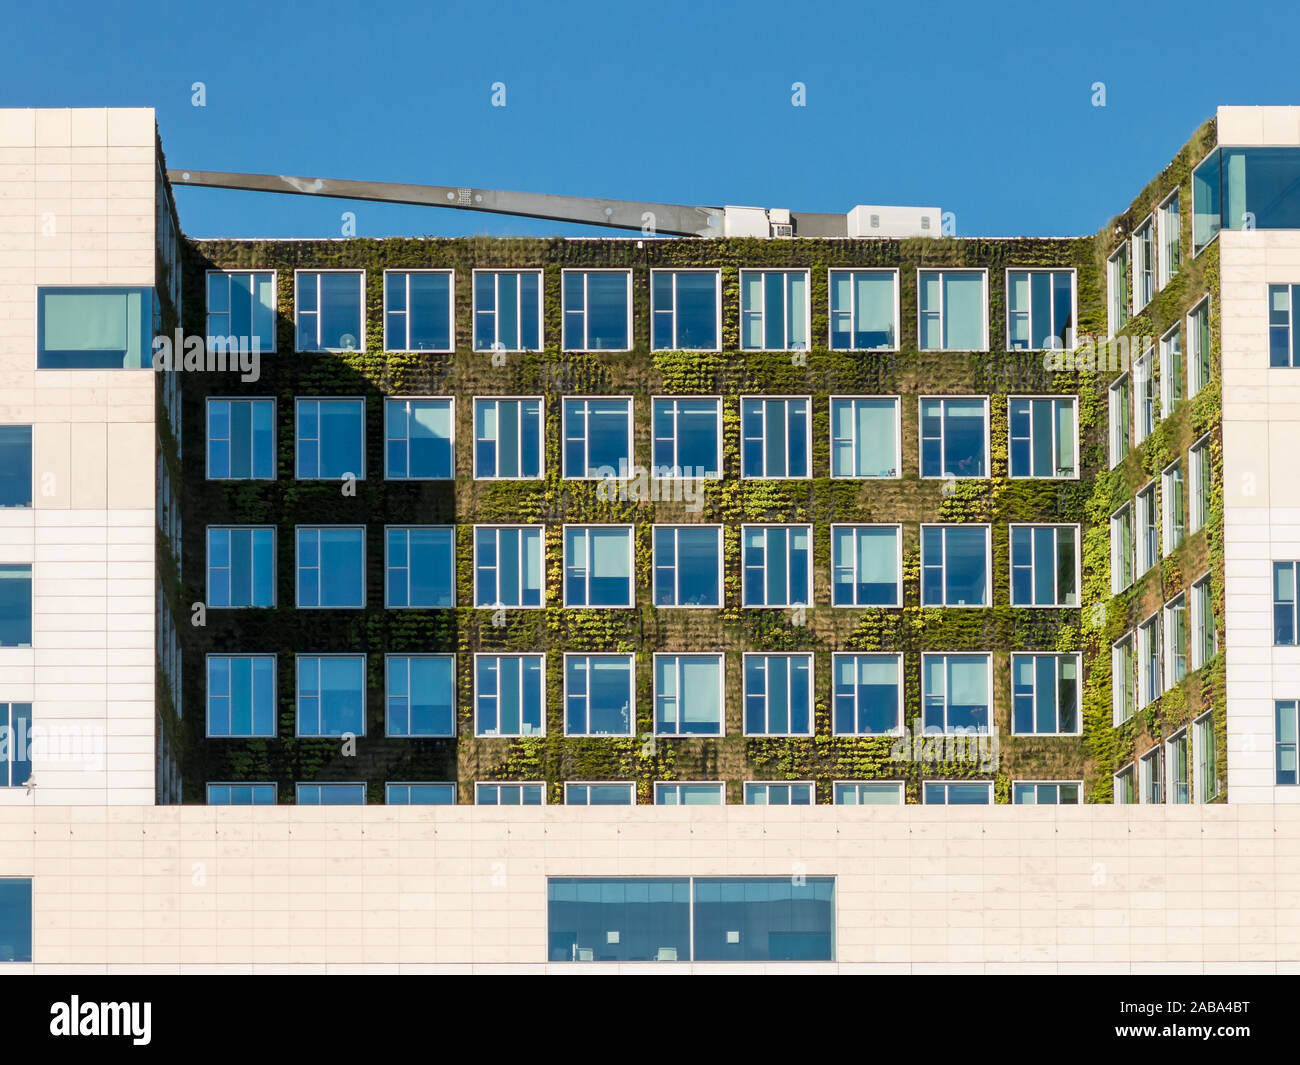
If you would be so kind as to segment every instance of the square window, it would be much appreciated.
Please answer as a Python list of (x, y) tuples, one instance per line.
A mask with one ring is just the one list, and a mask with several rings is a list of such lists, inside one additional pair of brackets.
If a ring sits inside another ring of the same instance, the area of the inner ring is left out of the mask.
[(455, 656), (450, 654), (404, 656), (390, 655), (386, 657), (386, 735), (390, 737), (447, 737), (456, 735)]
[(743, 661), (744, 732), (750, 736), (811, 736), (813, 732), (812, 687), (813, 683), (813, 655), (806, 653), (776, 654), (745, 653)]
[(567, 398), (563, 399), (564, 477), (574, 479), (625, 479), (632, 476), (632, 401), (630, 397), (604, 398)]
[(742, 605), (748, 607), (782, 607), (809, 606), (812, 600), (812, 525), (742, 525), (743, 580)]
[(0, 425), (0, 509), (13, 508), (31, 508), (33, 500), (32, 426), (28, 425)]
[(1073, 271), (1011, 270), (1007, 274), (1008, 350), (1061, 350), (1074, 348), (1074, 287), (1075, 275)]
[(483, 737), (522, 737), (543, 735), (545, 726), (545, 656), (541, 654), (480, 654), (475, 656), (475, 733)]
[(635, 786), (633, 782), (614, 782), (596, 783), (568, 782), (565, 786), (565, 805), (598, 806), (596, 805), (635, 805)]
[(718, 608), (722, 606), (722, 526), (686, 525), (678, 526), (658, 525), (653, 527), (654, 603), (660, 607), (691, 607)]
[(210, 526), (207, 531), (207, 606), (214, 608), (275, 607), (275, 527), (222, 527)]
[(386, 783), (385, 801), (387, 805), (428, 805), (447, 806), (456, 804), (458, 786), (453, 782), (443, 783)]
[(834, 350), (896, 350), (898, 346), (897, 326), (898, 314), (898, 273), (893, 270), (830, 270), (829, 275), (829, 307), (830, 347)]
[(633, 527), (629, 525), (598, 525), (594, 526), (564, 526), (564, 606), (569, 607), (631, 608), (634, 604), (633, 565)]
[(1009, 475), (1013, 478), (1073, 478), (1078, 475), (1077, 456), (1077, 397), (1010, 397), (1009, 402)]
[(1072, 525), (1013, 525), (1009, 527), (1011, 562), (1011, 602), (1014, 606), (1075, 607), (1079, 606), (1079, 527)]
[(297, 562), (297, 606), (301, 608), (363, 608), (365, 604), (365, 528), (361, 526), (301, 526), (296, 528)]
[(477, 783), (476, 788), (476, 805), (502, 805), (517, 806), (544, 805), (544, 792), (543, 785), (539, 783)]
[(923, 525), (921, 529), (922, 581), (922, 606), (989, 607), (990, 538), (988, 526), (955, 526)]
[(988, 401), (984, 397), (938, 398), (921, 397), (920, 402), (920, 438), (921, 476), (931, 478), (980, 478), (988, 476)]
[(720, 277), (719, 271), (678, 270), (651, 270), (652, 329), (651, 350), (700, 350), (715, 351), (720, 349), (721, 321)]
[(770, 271), (741, 269), (740, 274), (741, 312), (740, 327), (741, 350), (794, 351), (807, 349), (810, 331), (809, 280), (808, 270)]
[(275, 432), (276, 401), (272, 399), (229, 399), (209, 398), (206, 403), (207, 417), (207, 477), (211, 480), (276, 479)]
[(991, 727), (991, 656), (987, 654), (923, 654), (922, 659), (924, 719), (925, 731), (936, 730), (943, 733), (988, 733)]
[(343, 478), (365, 479), (365, 399), (297, 399), (296, 404), (296, 478), (306, 480), (335, 480)]
[(694, 783), (657, 782), (654, 786), (654, 801), (656, 805), (725, 805), (725, 784), (721, 782)]
[(831, 476), (837, 478), (891, 478), (899, 476), (900, 458), (899, 401), (897, 397), (832, 397), (830, 401), (831, 445)]
[(475, 606), (482, 608), (541, 608), (544, 604), (544, 528), (540, 525), (527, 526), (475, 526), (474, 533)]
[(742, 431), (742, 478), (782, 479), (810, 477), (811, 429), (811, 402), (809, 397), (741, 397)]
[(310, 656), (298, 655), (297, 660), (297, 736), (302, 737), (335, 737), (347, 735), (364, 736), (366, 732), (365, 655), (334, 655)]
[(542, 272), (537, 270), (509, 271), (475, 270), (473, 274), (474, 346), (475, 351), (541, 351), (543, 334), (541, 293)]
[(720, 397), (655, 397), (652, 402), (653, 447), (652, 476), (663, 478), (719, 479), (722, 465), (721, 437), (722, 415)]
[(1164, 799), (1163, 748), (1159, 743), (1139, 760), (1139, 772), (1140, 802), (1147, 804), (1162, 804)]
[(474, 403), (474, 476), (478, 479), (541, 479), (543, 470), (543, 400), (539, 397), (522, 398), (475, 398)]
[(759, 782), (745, 782), (743, 796), (745, 805), (788, 805), (807, 806), (815, 804), (814, 786), (812, 782), (777, 783)]
[(634, 732), (634, 656), (619, 654), (566, 654), (564, 684), (565, 712), (565, 734), (569, 736), (631, 736)]
[(834, 730), (836, 735), (876, 736), (897, 734), (902, 728), (902, 656), (898, 654), (835, 654), (832, 661)]
[(386, 592), (385, 605), (390, 608), (441, 609), (455, 607), (455, 526), (391, 526), (386, 528)]
[(209, 351), (254, 351), (273, 354), (276, 350), (276, 275), (274, 271), (208, 271), (206, 275), (207, 299), (206, 337)]
[(565, 351), (625, 351), (630, 349), (632, 325), (631, 294), (632, 276), (630, 271), (614, 270), (564, 270), (563, 275), (563, 346)]
[(325, 784), (307, 783), (296, 784), (296, 804), (301, 805), (364, 805), (366, 801), (366, 784), (359, 782)]
[(0, 647), (32, 647), (32, 577), (33, 567), (29, 564), (0, 564)]
[(901, 526), (833, 525), (831, 529), (832, 549), (832, 604), (836, 606), (862, 607), (867, 606), (897, 607), (902, 605), (901, 550)]
[(157, 323), (158, 305), (152, 288), (42, 286), (37, 288), (37, 369), (152, 369), (152, 343)]
[(1012, 733), (1016, 735), (1078, 735), (1081, 730), (1080, 656), (1076, 654), (1012, 654), (1011, 659), (1012, 699)]
[(454, 285), (453, 272), (449, 270), (386, 271), (384, 277), (385, 350), (399, 352), (450, 352), (454, 350)]
[(395, 480), (453, 479), (455, 475), (455, 422), (453, 398), (430, 398), (426, 399), (385, 399), (385, 477)]
[(301, 352), (327, 352), (364, 351), (366, 347), (363, 315), (364, 299), (364, 273), (360, 271), (299, 271), (295, 273), (296, 295), (296, 349)]
[(725, 719), (723, 655), (687, 655), (655, 654), (654, 661), (655, 734), (669, 736), (723, 736)]
[(277, 727), (276, 660), (274, 655), (246, 655), (240, 656), (208, 655), (207, 660), (207, 738), (245, 737), (275, 737)]
[(987, 318), (987, 273), (981, 270), (918, 271), (919, 344), (920, 350), (941, 351), (988, 351)]
[(833, 784), (833, 800), (835, 805), (904, 805), (903, 784), (900, 782), (838, 781)]

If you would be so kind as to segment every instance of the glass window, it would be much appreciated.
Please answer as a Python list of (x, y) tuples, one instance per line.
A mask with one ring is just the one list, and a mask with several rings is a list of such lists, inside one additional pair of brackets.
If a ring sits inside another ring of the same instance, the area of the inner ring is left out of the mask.
[(839, 478), (899, 477), (899, 399), (892, 397), (831, 398), (831, 476)]
[(1014, 270), (1007, 274), (1008, 350), (1040, 350), (1073, 348), (1074, 300), (1074, 271)]
[(301, 737), (319, 737), (351, 735), (362, 736), (366, 733), (365, 692), (366, 655), (340, 655), (310, 656), (298, 655), (297, 660), (297, 735)]
[(1210, 802), (1219, 795), (1219, 781), (1217, 759), (1217, 741), (1212, 713), (1207, 713), (1193, 722), (1193, 738), (1195, 754), (1195, 778), (1197, 785), (1197, 801), (1201, 803)]
[(1141, 802), (1148, 804), (1162, 804), (1164, 800), (1163, 769), (1163, 748), (1158, 745), (1140, 759), (1139, 770), (1141, 797)]
[(208, 271), (206, 276), (207, 286), (207, 342), (210, 349), (218, 349), (224, 341), (227, 350), (255, 350), (264, 353), (276, 352), (276, 274), (272, 271)]
[(1300, 329), (1295, 328), (1297, 319), (1300, 314), (1300, 285), (1268, 285), (1269, 321), (1270, 367), (1300, 367)]
[(152, 365), (152, 342), (155, 328), (156, 300), (152, 288), (102, 287), (42, 287), (37, 288), (37, 369), (149, 369)]
[(365, 336), (363, 317), (363, 271), (301, 271), (296, 274), (296, 345), (298, 351), (365, 351)]
[(479, 479), (541, 479), (543, 466), (543, 434), (542, 401), (541, 397), (513, 399), (475, 398), (474, 403), (475, 477)]
[(1191, 650), (1191, 669), (1199, 669), (1217, 654), (1217, 632), (1214, 614), (1212, 588), (1208, 574), (1192, 585), (1192, 620), (1193, 628)]
[(925, 781), (922, 786), (922, 798), (925, 805), (988, 805), (993, 803), (992, 784), (983, 782), (971, 782), (955, 783), (936, 781)]
[(902, 587), (901, 570), (901, 526), (837, 525), (831, 528), (832, 550), (832, 604), (838, 606), (901, 606)]
[(512, 806), (544, 804), (544, 794), (543, 785), (539, 783), (476, 783), (476, 805), (507, 805)]
[(565, 734), (571, 736), (632, 735), (634, 730), (634, 656), (619, 654), (566, 654), (564, 685), (565, 711)]
[(778, 654), (745, 653), (744, 658), (744, 731), (747, 736), (810, 736), (813, 732), (812, 689), (813, 677), (813, 655), (806, 653)]
[(1209, 301), (1207, 296), (1187, 317), (1187, 326), (1189, 352), (1188, 365), (1188, 397), (1193, 396), (1210, 381), (1211, 367), (1211, 350)]
[(1159, 561), (1161, 554), (1158, 536), (1156, 487), (1154, 483), (1136, 495), (1136, 526), (1137, 574), (1144, 574)]
[(365, 604), (365, 528), (361, 526), (349, 527), (324, 526), (320, 527), (301, 526), (296, 529), (297, 551), (297, 606), (301, 608), (363, 608)]
[(32, 777), (31, 749), (32, 745), (32, 703), (0, 703), (0, 787), (23, 787)]
[(1186, 370), (1183, 359), (1181, 340), (1181, 329), (1176, 326), (1160, 339), (1160, 391), (1162, 416), (1170, 416), (1185, 399), (1185, 380)]
[(1074, 478), (1077, 474), (1077, 397), (1045, 398), (1012, 397), (1009, 401), (1009, 475), (1014, 478)]
[(722, 604), (722, 526), (683, 525), (679, 526), (658, 525), (653, 528), (654, 600), (656, 606), (721, 608)]
[(919, 345), (921, 350), (987, 351), (986, 274), (982, 271), (920, 271), (918, 275)]
[(698, 962), (717, 961), (830, 961), (834, 959), (835, 925), (835, 882), (834, 877), (788, 876), (764, 878), (695, 878), (693, 920), (694, 960)]
[(927, 731), (936, 730), (946, 733), (978, 732), (985, 733), (991, 731), (991, 656), (984, 654), (924, 654), (922, 659), (924, 716), (924, 726)]
[(1012, 697), (1012, 733), (1018, 735), (1078, 735), (1081, 729), (1080, 655), (1076, 654), (1037, 654), (1012, 654), (1011, 659)]
[(894, 734), (901, 728), (902, 700), (901, 654), (834, 654), (832, 663), (835, 734), (868, 736)]
[(387, 805), (456, 805), (458, 786), (450, 781), (445, 783), (386, 783), (385, 801)]
[(437, 479), (452, 479), (455, 475), (454, 447), (455, 443), (454, 398), (431, 398), (427, 399), (385, 399), (385, 477), (396, 480)]
[(1134, 804), (1138, 802), (1138, 795), (1136, 777), (1133, 765), (1114, 775), (1113, 782), (1114, 804)]
[(634, 606), (633, 569), (633, 526), (598, 525), (594, 526), (564, 526), (564, 606), (569, 607), (630, 607)]
[(635, 805), (635, 786), (633, 782), (587, 783), (568, 782), (565, 786), (565, 805)]
[(32, 647), (32, 566), (28, 564), (0, 564), (0, 647)]
[(1185, 535), (1185, 516), (1186, 512), (1185, 487), (1181, 463), (1176, 461), (1162, 472), (1161, 496), (1163, 512), (1163, 550), (1167, 556), (1182, 543)]
[(386, 659), (386, 735), (392, 737), (433, 737), (454, 736), (456, 732), (455, 659), (452, 654), (403, 656), (389, 655)]
[(0, 508), (27, 508), (32, 506), (33, 496), (32, 430), (31, 425), (0, 425)]
[(634, 961), (689, 961), (691, 957), (691, 881), (687, 878), (600, 878), (552, 877), (547, 882), (548, 936), (548, 960), (553, 962)]
[(725, 805), (725, 783), (692, 783), (656, 782), (654, 786), (654, 801), (656, 805)]
[(482, 608), (537, 608), (543, 606), (544, 530), (541, 525), (527, 526), (478, 526), (474, 528), (475, 606)]
[(1082, 785), (1077, 782), (1014, 782), (1012, 790), (1012, 803), (1017, 804), (1049, 805), (1066, 804), (1079, 804), (1082, 800)]
[(1210, 503), (1211, 469), (1210, 441), (1208, 435), (1190, 447), (1188, 464), (1190, 484), (1188, 533), (1193, 533), (1204, 527), (1208, 519)]
[(1133, 507), (1127, 504), (1110, 517), (1111, 547), (1111, 580), (1112, 594), (1118, 594), (1131, 585), (1134, 579), (1134, 526)]
[(1158, 698), (1165, 688), (1161, 633), (1161, 618), (1158, 612), (1137, 628), (1137, 648), (1139, 675), (1139, 708), (1145, 707)]
[(717, 271), (667, 270), (653, 270), (651, 287), (652, 309), (652, 350), (718, 350), (720, 346), (720, 275)]
[(275, 603), (275, 529), (271, 527), (209, 527), (207, 531), (207, 606), (215, 608), (244, 607), (273, 607)]
[(0, 879), (0, 962), (32, 962), (32, 878), (7, 877)]
[(276, 475), (275, 434), (275, 399), (220, 399), (208, 398), (207, 403), (207, 475), (209, 479), (274, 479)]
[(745, 782), (743, 795), (744, 805), (813, 805), (815, 801), (814, 796), (814, 785), (810, 782), (783, 783)]
[(1129, 286), (1130, 280), (1128, 243), (1124, 242), (1108, 259), (1107, 277), (1108, 281), (1108, 323), (1109, 335), (1113, 337), (1128, 324), (1130, 301)]
[(721, 399), (714, 397), (685, 398), (669, 397), (655, 397), (652, 404), (653, 440), (652, 474), (657, 477), (716, 478), (721, 477)]
[(277, 800), (277, 786), (273, 783), (208, 783), (207, 788), (207, 805), (275, 805)]
[(408, 272), (384, 271), (385, 351), (408, 351), (451, 352), (454, 348), (454, 304), (452, 271), (421, 270)]
[(790, 351), (807, 349), (810, 330), (808, 288), (808, 274), (806, 270), (774, 271), (742, 270), (740, 274), (741, 306), (740, 337), (742, 350)]
[(296, 475), (298, 479), (333, 480), (346, 477), (365, 479), (365, 399), (297, 399), (296, 404)]
[[(1293, 561), (1273, 563), (1274, 629), (1275, 645), (1295, 646), (1297, 642), (1297, 563)], [(0, 566), (0, 598), (3, 598), (3, 584), (4, 568)], [(5, 642), (0, 638), (0, 646)]]
[(742, 477), (777, 479), (810, 477), (811, 430), (810, 401), (808, 397), (778, 398), (756, 397), (742, 397)]
[(474, 347), (475, 351), (536, 351), (542, 348), (541, 270), (497, 271), (475, 270), (473, 275)]
[(256, 655), (234, 656), (208, 655), (207, 660), (207, 737), (274, 737), (277, 730), (277, 703), (274, 655)]
[(1185, 596), (1181, 595), (1164, 606), (1164, 627), (1165, 645), (1167, 649), (1165, 687), (1171, 687), (1181, 681), (1187, 672), (1188, 634)]
[(565, 478), (624, 478), (632, 476), (632, 399), (620, 397), (605, 399), (570, 398), (563, 399), (564, 473)]
[(1297, 716), (1300, 711), (1300, 700), (1280, 700), (1275, 702), (1275, 712), (1276, 784), (1280, 786), (1291, 786), (1300, 784), (1300, 764), (1297, 757), (1298, 744), (1300, 744), (1300, 723)]
[(898, 347), (896, 306), (898, 275), (894, 270), (869, 270), (855, 271), (831, 270), (829, 274), (830, 346), (833, 350), (894, 350)]
[(1149, 349), (1134, 364), (1132, 376), (1135, 388), (1135, 408), (1134, 445), (1141, 444), (1154, 430), (1156, 419), (1155, 404), (1154, 353)]
[(631, 348), (631, 271), (569, 271), (563, 272), (563, 348), (568, 351), (627, 350)]
[(1181, 225), (1179, 209), (1179, 196), (1176, 191), (1160, 205), (1158, 213), (1159, 261), (1159, 286), (1162, 288), (1179, 273), (1180, 266), (1180, 241)]
[(366, 785), (360, 782), (326, 784), (302, 783), (296, 784), (296, 801), (298, 805), (364, 805), (366, 801)]
[(984, 477), (988, 475), (988, 403), (983, 397), (941, 399), (923, 397), (920, 401), (920, 433), (921, 477), (953, 478)]
[(921, 526), (922, 553), (922, 606), (959, 606), (978, 607), (989, 606), (989, 530), (987, 526)]
[(1220, 229), (1300, 229), (1300, 210), (1294, 190), (1300, 178), (1300, 149), (1293, 147), (1224, 147), (1213, 152), (1193, 173), (1194, 237), (1194, 255), (1209, 242)]
[(1011, 573), (1011, 601), (1013, 606), (1042, 606), (1073, 607), (1079, 605), (1079, 581), (1078, 526), (1064, 525), (1025, 525), (1010, 527)]
[(812, 525), (744, 525), (742, 529), (743, 563), (742, 605), (748, 607), (789, 607), (810, 605), (812, 590)]
[(1109, 451), (1110, 467), (1113, 468), (1126, 458), (1132, 445), (1131, 412), (1132, 386), (1130, 376), (1126, 374), (1110, 386), (1108, 394), (1109, 406)]
[(545, 725), (545, 655), (531, 654), (480, 654), (475, 656), (475, 731), (477, 736), (494, 737), (517, 737), (543, 735)]
[(699, 655), (656, 654), (654, 658), (654, 691), (655, 709), (654, 726), (656, 734), (675, 736), (698, 735), (720, 736), (724, 733), (725, 709), (723, 686), (723, 656), (719, 654)]
[(1133, 308), (1135, 314), (1141, 313), (1153, 296), (1156, 288), (1156, 257), (1153, 219), (1148, 218), (1133, 234), (1133, 273), (1135, 285), (1134, 290)]
[(385, 605), (390, 608), (412, 608), (435, 609), (455, 607), (455, 526), (391, 526), (386, 529), (386, 592)]
[(1138, 672), (1133, 637), (1131, 632), (1112, 646), (1112, 685), (1114, 724), (1118, 725), (1130, 719), (1138, 708)]
[(1192, 802), (1190, 757), (1187, 731), (1184, 729), (1168, 741), (1169, 790), (1168, 801), (1174, 804), (1188, 804)]
[(904, 805), (903, 783), (891, 782), (865, 782), (846, 781), (833, 783), (833, 800), (836, 805)]

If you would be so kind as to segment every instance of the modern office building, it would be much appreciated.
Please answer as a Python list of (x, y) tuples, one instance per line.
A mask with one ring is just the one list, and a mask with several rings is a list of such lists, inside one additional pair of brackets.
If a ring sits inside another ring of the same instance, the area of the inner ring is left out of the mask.
[[(0, 111), (0, 722), (8, 741), (0, 779), (0, 956), (62, 964), (385, 964), (610, 960), (1122, 964), (1132, 955), (1118, 939), (1048, 945), (1029, 934), (928, 948), (904, 872), (886, 887), (860, 863), (916, 857), (912, 833), (976, 844), (990, 831), (1032, 854), (1045, 825), (1061, 825), (1082, 849), (1052, 852), (1038, 908), (1065, 914), (1084, 859), (1109, 846), (1117, 899), (1146, 841), (1188, 829), (1228, 839), (1298, 801), (1300, 486), (1284, 458), (1300, 450), (1300, 107), (1227, 108), (1200, 128), (1164, 171), (1096, 235), (1066, 238), (957, 238), (938, 209), (859, 206), (839, 217), (760, 208), (695, 208), (167, 170), (151, 109)], [(637, 232), (601, 238), (186, 239), (172, 195), (182, 184), (379, 199), (596, 222)], [(382, 875), (393, 912), (428, 909), (413, 926), (294, 921), (287, 894), (337, 861), (354, 881)], [(80, 876), (141, 899), (131, 936), (76, 916)], [(1262, 932), (1287, 922), (1279, 906), (1222, 957), (1169, 937), (1158, 962), (1279, 961)], [(225, 904), (210, 901), (186, 861), (240, 869)], [(901, 942), (868, 916), (882, 890), (908, 914)], [(964, 876), (969, 852), (938, 846), (930, 873)], [(1078, 810), (925, 810), (918, 807), (1030, 805)], [(141, 849), (119, 847), (115, 825), (129, 826)]]

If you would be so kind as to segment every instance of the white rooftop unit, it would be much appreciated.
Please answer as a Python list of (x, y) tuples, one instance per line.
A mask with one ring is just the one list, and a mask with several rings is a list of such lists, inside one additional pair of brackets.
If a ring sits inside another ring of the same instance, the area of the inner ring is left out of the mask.
[(941, 236), (941, 210), (937, 207), (917, 207), (866, 205), (857, 205), (849, 211), (847, 217), (847, 235), (851, 238), (899, 238), (933, 236)]

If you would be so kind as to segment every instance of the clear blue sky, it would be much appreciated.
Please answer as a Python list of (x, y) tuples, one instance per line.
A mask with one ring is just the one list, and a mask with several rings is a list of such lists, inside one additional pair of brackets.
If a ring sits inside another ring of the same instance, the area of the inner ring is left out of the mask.
[[(1128, 0), (928, 3), (918, 0), (819, 2), (462, 2), (125, 2), (11, 4), (6, 12), (0, 106), (155, 106), (169, 166), (454, 185), (701, 204), (746, 204), (838, 213), (857, 203), (937, 205), (956, 214), (959, 235), (1051, 235), (1093, 232), (1128, 203), (1218, 104), (1300, 104), (1300, 7), (1280, 0), (1184, 1), (1145, 8)], [(193, 236), (338, 236), (342, 211), (356, 210), (358, 235), (592, 232), (581, 227), (458, 212), (208, 190), (179, 192), (182, 227)], [(492, 83), (505, 82), (507, 107), (491, 107)], [(806, 84), (806, 108), (790, 105), (795, 81)], [(191, 106), (191, 84), (206, 85), (206, 107)], [(1106, 85), (1107, 107), (1093, 107), (1091, 85)]]

